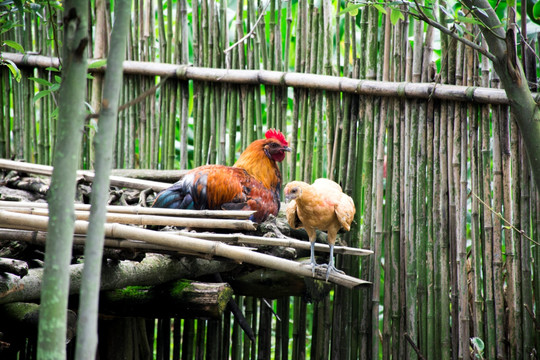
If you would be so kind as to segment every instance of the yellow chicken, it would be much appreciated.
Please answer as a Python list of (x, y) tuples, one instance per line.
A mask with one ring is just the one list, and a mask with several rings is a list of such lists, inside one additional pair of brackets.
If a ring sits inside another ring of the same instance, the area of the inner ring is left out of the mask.
[(334, 246), (338, 231), (342, 228), (349, 232), (356, 210), (354, 203), (351, 197), (342, 192), (341, 186), (330, 179), (319, 178), (311, 185), (301, 181), (294, 181), (287, 184), (284, 191), (285, 196), (288, 203), (286, 210), (286, 214), (289, 225), (293, 228), (304, 228), (308, 235), (311, 245), (311, 260), (312, 272), (314, 276), (316, 264), (314, 256), (314, 248), (316, 236), (316, 229), (327, 232), (330, 249), (330, 258), (326, 274), (326, 281), (332, 271), (342, 272), (336, 269), (334, 265), (333, 254)]

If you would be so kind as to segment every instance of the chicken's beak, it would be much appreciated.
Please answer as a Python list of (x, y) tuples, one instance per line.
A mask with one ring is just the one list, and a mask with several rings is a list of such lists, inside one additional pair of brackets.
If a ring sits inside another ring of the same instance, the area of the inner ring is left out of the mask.
[(289, 147), (283, 147), (282, 149), (283, 151), (292, 152), (292, 149)]

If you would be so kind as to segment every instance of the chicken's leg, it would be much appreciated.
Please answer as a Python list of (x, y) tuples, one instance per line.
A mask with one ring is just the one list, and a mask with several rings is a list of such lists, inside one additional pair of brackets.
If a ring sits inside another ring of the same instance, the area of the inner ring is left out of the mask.
[(315, 275), (315, 268), (318, 266), (315, 260), (314, 254), (315, 250), (315, 241), (311, 241), (311, 254), (310, 259), (312, 270), (312, 274), (314, 278)]
[(334, 244), (329, 244), (330, 248), (330, 253), (329, 264), (327, 265), (326, 280), (327, 282), (331, 272), (336, 272), (342, 274), (344, 274), (344, 272), (335, 268), (334, 263), (334, 258), (333, 254), (334, 248)]

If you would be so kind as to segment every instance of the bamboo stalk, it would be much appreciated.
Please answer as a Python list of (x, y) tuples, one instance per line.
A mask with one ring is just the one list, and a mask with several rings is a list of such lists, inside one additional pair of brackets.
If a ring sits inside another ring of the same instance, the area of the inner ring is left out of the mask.
[[(211, 254), (267, 267), (303, 276), (312, 276), (311, 269), (291, 261), (264, 254), (256, 253), (240, 248), (220, 243), (161, 232), (157, 232), (109, 222), (105, 227), (105, 236), (111, 237), (145, 241), (149, 243), (172, 247), (182, 250), (187, 250)], [(45, 231), (47, 227), (48, 218), (40, 216), (15, 214), (7, 211), (0, 211), (0, 224), (5, 227), (27, 227), (30, 222), (35, 229)], [(370, 283), (366, 281), (339, 274), (331, 274), (329, 280), (335, 283), (352, 288), (356, 286)], [(75, 224), (75, 233), (85, 233), (88, 226), (88, 222), (79, 220)], [(316, 272), (317, 278), (324, 279), (326, 272), (322, 269)]]
[[(115, 223), (137, 225), (177, 226), (185, 227), (206, 228), (255, 231), (256, 227), (251, 221), (247, 220), (222, 219), (184, 218), (162, 216), (146, 215), (142, 216), (120, 213), (107, 213), (106, 220), (109, 223)], [(45, 209), (28, 210), (24, 209), (16, 209), (10, 211), (22, 214), (27, 214), (43, 216), (47, 216), (49, 212)], [(88, 220), (91, 214), (86, 211), (75, 211), (75, 217), (79, 220)]]
[[(309, 250), (311, 246), (309, 242), (294, 239), (286, 237), (281, 239), (247, 235), (237, 234), (226, 234), (204, 233), (191, 232), (183, 231), (179, 231), (178, 234), (185, 236), (204, 239), (222, 241), (228, 243), (232, 243), (267, 246), (278, 246), (289, 247), (297, 249)], [(373, 251), (336, 245), (333, 252), (345, 255), (364, 256), (373, 254)], [(324, 252), (329, 252), (329, 246), (325, 244), (315, 243), (315, 251)]]
[[(255, 85), (259, 84), (308, 88), (355, 93), (362, 95), (385, 96), (427, 99), (431, 97), (436, 99), (458, 101), (468, 101), (504, 105), (509, 104), (504, 90), (478, 87), (472, 89), (466, 86), (446, 85), (427, 83), (380, 82), (373, 80), (360, 80), (347, 77), (340, 77), (316, 74), (307, 74), (296, 72), (283, 72), (267, 70), (249, 70), (221, 69), (193, 66), (133, 61), (124, 61), (124, 73), (157, 76), (164, 76), (168, 75), (183, 80), (192, 80)], [(26, 55), (2, 52), (1, 56), (14, 62), (19, 66), (32, 66), (41, 67), (58, 66), (58, 59), (35, 55)], [(103, 69), (96, 68), (92, 71), (103, 71)]]
[[(178, 209), (156, 208), (151, 208), (136, 206), (129, 206), (109, 205), (106, 208), (109, 213), (118, 213), (144, 215), (182, 216), (188, 217), (219, 218), (233, 218), (246, 219), (254, 213), (254, 211), (232, 210), (196, 210)], [(0, 207), (6, 209), (15, 209), (19, 208), (30, 209), (45, 209), (48, 207), (46, 203), (22, 202), (4, 201), (0, 201)], [(90, 204), (75, 204), (75, 210), (84, 211), (90, 211)]]

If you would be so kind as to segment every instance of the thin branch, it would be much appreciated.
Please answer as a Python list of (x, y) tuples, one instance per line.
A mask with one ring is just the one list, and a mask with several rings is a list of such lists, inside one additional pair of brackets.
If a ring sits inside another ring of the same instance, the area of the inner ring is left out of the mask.
[(413, 17), (419, 20), (423, 21), (453, 38), (461, 42), (487, 57), (492, 61), (496, 61), (496, 57), (487, 50), (471, 41), (466, 39), (459, 36), (453, 31), (447, 28), (441, 24), (437, 22), (432, 20), (428, 17), (425, 14), (420, 8), (420, 7), (416, 0), (414, 0), (416, 7), (420, 14), (415, 14), (409, 11), (403, 11)]
[(524, 306), (527, 311), (527, 312), (531, 319), (534, 324), (536, 331), (540, 333), (540, 327), (537, 321), (534, 313), (527, 304), (524, 304)]
[(515, 227), (512, 223), (505, 219), (501, 214), (501, 213), (497, 212), (488, 204), (481, 199), (477, 194), (472, 191), (471, 190), (471, 194), (487, 208), (504, 222), (512, 229), (522, 236), (529, 240), (531, 242), (535, 244), (540, 246), (540, 243), (536, 241), (527, 235), (524, 230), (519, 229)]
[(406, 334), (405, 332), (404, 337), (406, 339), (417, 354), (419, 358), (419, 359), (423, 360), (427, 360), (426, 359), (421, 352), (421, 351), (407, 332)]
[(248, 38), (252, 36), (260, 21), (264, 15), (270, 3), (270, 0), (269, 0), (264, 7), (261, 12), (257, 20), (250, 31), (242, 38), (232, 45), (223, 51), (226, 54), (232, 50), (233, 48), (237, 46)]
[[(122, 105), (118, 108), (118, 113), (119, 113), (127, 108), (132, 106), (140, 102), (146, 98), (147, 97), (155, 93), (159, 87), (161, 87), (170, 76), (171, 75), (167, 75), (163, 77), (159, 83), (153, 86), (145, 91), (137, 97), (134, 99)], [(100, 115), (99, 111), (98, 113), (88, 114), (85, 120), (87, 121), (91, 119), (99, 118)]]

